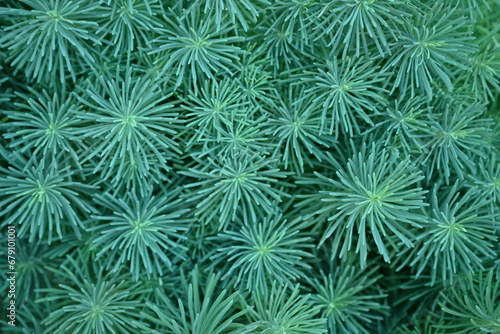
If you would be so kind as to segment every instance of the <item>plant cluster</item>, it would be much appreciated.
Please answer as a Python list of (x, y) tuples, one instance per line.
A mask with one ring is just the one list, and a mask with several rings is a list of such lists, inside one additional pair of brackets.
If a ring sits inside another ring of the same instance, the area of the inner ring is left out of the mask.
[[(9, 325), (7, 316), (0, 319), (1, 333), (82, 334), (128, 333), (217, 334), (500, 333), (500, 0), (5, 0), (0, 5), (0, 239), (7, 240), (8, 226), (16, 228), (16, 326)], [(7, 248), (0, 248), (1, 308), (9, 303)]]

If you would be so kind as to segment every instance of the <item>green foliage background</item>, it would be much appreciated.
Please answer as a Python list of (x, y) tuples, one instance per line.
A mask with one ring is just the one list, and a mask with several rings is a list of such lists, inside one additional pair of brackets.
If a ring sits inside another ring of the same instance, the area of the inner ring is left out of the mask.
[(6, 315), (0, 319), (2, 333), (169, 333), (181, 334), (256, 333), (269, 334), (366, 333), (500, 333), (500, 82), (500, 1), (493, 0), (5, 0), (0, 7), (0, 187), (2, 310), (7, 306), (7, 226), (17, 226), (16, 328), (8, 325)]

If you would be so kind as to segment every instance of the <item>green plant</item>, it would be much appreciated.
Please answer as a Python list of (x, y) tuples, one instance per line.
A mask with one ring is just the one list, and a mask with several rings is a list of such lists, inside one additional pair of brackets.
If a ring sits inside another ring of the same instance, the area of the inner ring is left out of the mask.
[(417, 270), (417, 278), (425, 269), (429, 269), (431, 277), (431, 284), (434, 284), (438, 277), (451, 283), (457, 275), (469, 273), (479, 269), (484, 269), (483, 264), (484, 259), (493, 258), (495, 254), (494, 244), (497, 240), (494, 216), (489, 214), (488, 203), (484, 198), (475, 198), (478, 189), (473, 188), (462, 194), (458, 191), (456, 183), (445, 196), (439, 196), (437, 187), (434, 188), (431, 199), (431, 212), (429, 212), (429, 220), (423, 223), (423, 230), (416, 238), (415, 247), (405, 259), (404, 263), (408, 263)]
[(134, 319), (139, 320), (139, 310), (142, 304), (136, 299), (140, 294), (145, 292), (138, 289), (140, 283), (131, 284), (127, 277), (114, 275), (103, 275), (101, 271), (94, 272), (95, 277), (91, 278), (82, 268), (86, 265), (70, 257), (60, 268), (51, 270), (64, 280), (56, 287), (42, 290), (41, 293), (47, 296), (37, 299), (37, 303), (52, 302), (52, 311), (44, 323), (47, 327), (43, 333), (66, 333), (70, 331), (74, 333), (94, 333), (98, 334), (111, 333), (136, 333), (135, 327), (132, 323)]
[(302, 99), (311, 100), (310, 109), (322, 108), (320, 133), (337, 134), (341, 131), (345, 131), (351, 135), (360, 133), (359, 118), (371, 125), (373, 124), (367, 113), (368, 111), (376, 112), (378, 108), (385, 105), (383, 94), (387, 92), (377, 84), (385, 80), (385, 76), (380, 74), (378, 68), (372, 62), (362, 58), (355, 60), (350, 58), (342, 59), (337, 58), (332, 61), (327, 60), (325, 64), (317, 64), (317, 71), (306, 71), (300, 78), (306, 82), (310, 82), (312, 86), (306, 90), (303, 98), (299, 99), (296, 103), (302, 103)]
[(239, 153), (232, 154), (228, 157), (216, 157), (212, 155), (204, 160), (197, 159), (199, 167), (190, 169), (181, 173), (197, 181), (186, 185), (186, 188), (198, 188), (195, 194), (191, 194), (187, 201), (196, 203), (195, 215), (199, 217), (204, 223), (209, 223), (217, 216), (218, 229), (225, 229), (230, 222), (235, 220), (237, 215), (246, 221), (257, 222), (257, 206), (267, 213), (272, 213), (274, 209), (274, 201), (281, 201), (281, 196), (287, 195), (282, 191), (269, 185), (278, 182), (287, 175), (272, 166), (276, 161), (263, 156), (245, 151)]
[(85, 65), (90, 66), (95, 60), (96, 46), (101, 44), (95, 34), (97, 23), (93, 21), (97, 6), (96, 2), (85, 0), (77, 3), (70, 0), (21, 0), (22, 8), (0, 8), (0, 15), (5, 15), (12, 23), (4, 28), (4, 33), (0, 40), (0, 45), (7, 50), (9, 62), (30, 79), (34, 79), (38, 81), (50, 82), (57, 79), (63, 84), (68, 74), (74, 81), (81, 67)]
[[(50, 277), (46, 273), (46, 266), (55, 267), (61, 262), (54, 254), (53, 249), (57, 249), (58, 247), (49, 248), (47, 244), (42, 241), (31, 243), (25, 239), (21, 239), (22, 246), (16, 249), (17, 260), (16, 277), (16, 285), (24, 287), (16, 295), (16, 300), (20, 305), (24, 304), (29, 305), (34, 302), (33, 296), (39, 296), (37, 290), (51, 286)], [(2, 288), (9, 290), (9, 281), (10, 275), (6, 274), (1, 276), (7, 286)], [(7, 261), (1, 268), (4, 273), (11, 272)], [(7, 251), (1, 254), (8, 259), (9, 252)], [(38, 313), (35, 306), (32, 312)], [(32, 318), (42, 320), (42, 318), (36, 317)], [(22, 310), (21, 317), (23, 317), (23, 312)]]
[(0, 321), (0, 332), (5, 333), (307, 334), (322, 333), (498, 333), (496, 283), (500, 275), (499, 222), (500, 218), (499, 101), (500, 0), (2, 0), (0, 6), (0, 237), (4, 242), (0, 250), (0, 309), (15, 304)]
[(209, 13), (213, 9), (215, 13), (215, 21), (218, 29), (228, 21), (224, 16), (225, 15), (229, 16), (229, 20), (233, 24), (239, 23), (245, 32), (249, 29), (249, 24), (255, 23), (263, 6), (266, 6), (272, 4), (266, 0), (258, 0), (254, 1), (246, 0), (239, 1), (233, 0), (208, 0), (203, 2), (205, 4), (204, 13), (205, 14)]
[(463, 12), (456, 7), (451, 7), (443, 0), (434, 2), (433, 6), (419, 10), (415, 9), (411, 16), (412, 20), (406, 19), (397, 37), (398, 41), (394, 43), (393, 50), (394, 54), (388, 64), (389, 68), (394, 66), (396, 74), (392, 92), (399, 88), (401, 92), (410, 92), (412, 97), (424, 92), (430, 100), (433, 96), (432, 82), (439, 80), (451, 91), (454, 87), (455, 69), (460, 69), (466, 71), (470, 69), (469, 56), (476, 52), (476, 46), (471, 43), (473, 39), (472, 32), (468, 27), (469, 23)]
[(498, 213), (498, 208), (500, 208), (500, 162), (496, 154), (492, 154), (484, 160), (480, 160), (478, 173), (470, 176), (470, 186), (475, 186), (478, 192), (480, 192), (490, 204), (490, 213)]
[(82, 126), (77, 133), (90, 141), (89, 148), (82, 161), (98, 158), (93, 171), (95, 173), (100, 172), (103, 179), (111, 180), (113, 185), (121, 184), (122, 180), (126, 180), (127, 188), (136, 182), (142, 190), (147, 179), (153, 174), (162, 180), (162, 171), (169, 170), (167, 160), (176, 156), (179, 152), (178, 145), (172, 138), (176, 133), (179, 126), (177, 119), (177, 107), (169, 100), (170, 94), (162, 92), (160, 87), (152, 79), (134, 72), (131, 67), (127, 67), (123, 73), (118, 67), (114, 76), (110, 71), (99, 77), (96, 83), (87, 82), (89, 88), (87, 90), (88, 98), (79, 97), (79, 101), (88, 108), (88, 112), (80, 112), (76, 116), (80, 121)]
[(125, 198), (117, 198), (108, 193), (96, 196), (95, 200), (102, 214), (91, 218), (101, 222), (87, 229), (95, 234), (90, 241), (93, 249), (98, 249), (97, 258), (105, 258), (106, 269), (116, 272), (126, 263), (130, 263), (129, 267), (134, 280), (138, 280), (141, 273), (145, 271), (148, 277), (163, 275), (163, 265), (172, 266), (176, 259), (180, 260), (185, 258), (184, 254), (187, 249), (183, 242), (187, 239), (185, 235), (188, 229), (189, 220), (183, 217), (189, 211), (182, 208), (177, 189), (173, 191), (163, 191), (156, 196), (152, 195), (152, 188), (142, 197), (130, 191)]
[(387, 306), (380, 303), (381, 299), (387, 296), (382, 293), (377, 293), (375, 285), (379, 277), (373, 276), (378, 268), (374, 266), (370, 269), (364, 271), (349, 264), (342, 264), (338, 266), (334, 262), (330, 271), (327, 275), (322, 273), (322, 280), (316, 279), (312, 282), (315, 293), (312, 298), (316, 304), (320, 305), (322, 316), (327, 319), (327, 326), (330, 333), (370, 333), (368, 326), (378, 320), (382, 319), (382, 313), (387, 310)]
[[(241, 52), (240, 48), (233, 44), (243, 41), (242, 37), (226, 35), (234, 28), (226, 21), (217, 23), (217, 19), (201, 19), (203, 14), (208, 17), (216, 15), (212, 9), (204, 14), (200, 7), (201, 3), (195, 2), (187, 9), (183, 9), (179, 14), (171, 10), (165, 17), (168, 27), (159, 29), (161, 35), (151, 42), (154, 47), (148, 54), (156, 54), (166, 51), (166, 55), (160, 58), (163, 63), (162, 75), (167, 73), (176, 75), (176, 88), (185, 80), (184, 75), (189, 69), (191, 83), (197, 88), (196, 82), (206, 77), (213, 79), (216, 73), (222, 71), (231, 75), (235, 67), (234, 61), (238, 59)], [(170, 68), (176, 68), (175, 72), (170, 72)]]
[(414, 236), (411, 230), (411, 226), (421, 227), (421, 223), (425, 221), (425, 217), (419, 214), (417, 210), (422, 208), (427, 204), (423, 201), (426, 191), (417, 186), (424, 177), (408, 157), (402, 160), (396, 155), (379, 148), (375, 143), (370, 146), (363, 144), (360, 151), (349, 159), (345, 168), (337, 172), (338, 181), (316, 173), (317, 177), (329, 183), (332, 190), (321, 190), (325, 197), (320, 200), (328, 203), (324, 208), (320, 209), (318, 213), (329, 211), (328, 225), (321, 239), (321, 244), (333, 235), (332, 250), (332, 256), (345, 257), (355, 241), (353, 237), (357, 235), (356, 253), (360, 254), (361, 269), (365, 267), (369, 249), (368, 234), (373, 239), (378, 251), (383, 257), (386, 262), (390, 262), (390, 254), (387, 249), (387, 245), (397, 248), (396, 241), (401, 241), (405, 247), (413, 247)]
[(84, 147), (81, 142), (83, 138), (76, 134), (81, 123), (75, 115), (82, 112), (82, 106), (76, 102), (74, 96), (66, 97), (62, 96), (60, 101), (59, 95), (54, 93), (51, 97), (45, 90), (42, 94), (33, 92), (33, 97), (26, 95), (18, 96), (27, 102), (23, 103), (15, 103), (16, 111), (6, 111), (5, 115), (12, 121), (7, 124), (1, 124), (8, 131), (3, 136), (10, 142), (8, 147), (22, 153), (28, 152), (32, 155), (32, 159), (50, 156), (52, 160), (55, 160), (57, 155), (62, 151), (66, 152), (76, 165), (79, 166), (79, 155)]
[(489, 47), (487, 46), (482, 48), (482, 50), (473, 56), (471, 62), (471, 71), (463, 74), (463, 83), (472, 83), (471, 89), (479, 93), (479, 96), (484, 102), (494, 98), (493, 94), (500, 90), (499, 82), (500, 80), (500, 48), (496, 47)]
[(368, 132), (374, 131), (378, 131), (380, 137), (384, 138), (384, 144), (389, 147), (399, 150), (406, 155), (423, 152), (426, 141), (431, 135), (431, 122), (428, 117), (432, 114), (432, 109), (429, 105), (425, 97), (415, 98), (409, 98), (406, 96), (402, 96), (397, 99), (392, 101), (386, 110), (374, 116), (376, 125), (374, 128), (368, 130)]
[(327, 333), (324, 327), (325, 319), (315, 317), (319, 312), (319, 307), (311, 304), (310, 295), (301, 296), (298, 284), (292, 289), (285, 285), (281, 287), (274, 283), (269, 294), (263, 295), (257, 291), (255, 298), (255, 306), (256, 312), (249, 314), (258, 326), (258, 333), (265, 334), (279, 333), (290, 334), (303, 334), (308, 333), (312, 334)]
[(478, 104), (474, 104), (469, 106), (465, 103), (450, 102), (445, 104), (443, 112), (436, 117), (431, 115), (430, 119), (431, 121), (429, 132), (430, 136), (424, 146), (424, 153), (419, 159), (424, 162), (427, 169), (427, 176), (432, 177), (435, 171), (449, 184), (451, 174), (455, 173), (459, 179), (463, 179), (467, 170), (475, 173), (476, 169), (475, 159), (486, 157), (484, 151), (490, 148), (489, 140), (491, 131), (490, 120), (484, 117), (484, 105)]
[(116, 57), (122, 55), (124, 50), (129, 59), (132, 52), (140, 51), (146, 48), (146, 44), (159, 33), (158, 29), (163, 27), (162, 21), (157, 17), (164, 13), (161, 5), (157, 0), (151, 1), (123, 0), (116, 1), (108, 1), (108, 6), (101, 6), (99, 13), (101, 17), (96, 34), (101, 34), (105, 46), (111, 49), (109, 53)]
[(319, 31), (318, 36), (323, 36), (329, 41), (328, 45), (334, 50), (339, 49), (343, 44), (343, 51), (342, 56), (346, 57), (349, 51), (354, 51), (354, 58), (363, 55), (367, 56), (377, 52), (380, 56), (391, 55), (391, 45), (397, 38), (395, 33), (403, 23), (401, 19), (409, 15), (406, 11), (408, 4), (406, 1), (392, 0), (370, 0), (366, 1), (354, 0), (342, 0), (340, 1), (327, 1), (319, 11), (320, 23), (313, 28)]
[[(304, 166), (313, 166), (313, 160), (321, 161), (326, 158), (322, 151), (334, 145), (334, 140), (327, 136), (321, 134), (320, 126), (322, 118), (320, 114), (316, 111), (312, 111), (309, 107), (312, 101), (304, 99), (294, 102), (295, 96), (304, 96), (304, 89), (298, 90), (290, 86), (284, 97), (280, 97), (277, 103), (272, 104), (274, 115), (269, 122), (270, 127), (269, 134), (272, 138), (276, 138), (276, 147), (273, 156), (280, 156), (286, 170), (291, 169), (299, 175), (304, 172)], [(312, 160), (309, 156), (313, 156)]]
[(442, 302), (441, 306), (450, 321), (437, 327), (458, 333), (496, 333), (500, 331), (500, 308), (497, 301), (500, 297), (500, 285), (498, 279), (495, 279), (492, 271), (487, 272), (479, 271), (473, 275), (463, 279), (452, 289), (452, 294), (441, 294)]
[(222, 333), (233, 334), (253, 333), (254, 326), (243, 326), (235, 322), (248, 312), (248, 309), (244, 309), (238, 312), (232, 312), (232, 306), (238, 304), (241, 300), (241, 296), (236, 292), (228, 296), (226, 290), (219, 292), (217, 286), (220, 275), (211, 274), (204, 283), (197, 267), (191, 273), (191, 278), (190, 282), (184, 275), (182, 278), (183, 299), (179, 298), (177, 301), (177, 307), (166, 295), (161, 295), (162, 306), (147, 304), (155, 314), (154, 316), (144, 312), (142, 316), (151, 321), (158, 324), (162, 330), (152, 330), (145, 326), (140, 324), (136, 324), (147, 333), (152, 333), (156, 334), (164, 332), (168, 330), (169, 333), (181, 334), (189, 333), (210, 334), (218, 334)]
[[(18, 232), (19, 237), (27, 236), (32, 243), (36, 238), (50, 244), (54, 238), (62, 239), (64, 235), (73, 234), (80, 237), (83, 227), (82, 214), (93, 212), (93, 206), (82, 197), (94, 189), (73, 179), (74, 171), (70, 166), (58, 167), (54, 164), (49, 164), (45, 160), (29, 162), (27, 158), (17, 153), (10, 157), (12, 165), (7, 168), (0, 167), (0, 194), (3, 198), (0, 202), (0, 207), (4, 209), (0, 213), (4, 220), (1, 226), (5, 227), (20, 222), (21, 226)], [(64, 161), (60, 161), (62, 156), (58, 156), (60, 165), (65, 165)]]
[(217, 254), (209, 259), (227, 263), (227, 268), (222, 279), (231, 282), (247, 291), (260, 291), (267, 293), (269, 287), (276, 281), (282, 284), (290, 284), (294, 281), (306, 277), (306, 271), (312, 268), (305, 260), (313, 257), (311, 238), (300, 232), (308, 227), (299, 218), (290, 222), (284, 221), (280, 213), (271, 213), (261, 221), (257, 222), (244, 224), (239, 231), (226, 231), (217, 235), (214, 239), (221, 247), (217, 249)]
[(231, 80), (226, 79), (220, 82), (216, 80), (209, 80), (205, 81), (198, 94), (191, 92), (183, 102), (181, 106), (186, 112), (186, 129), (193, 129), (195, 133), (186, 145), (198, 143), (211, 138), (215, 138), (218, 142), (221, 138), (222, 134), (228, 127), (232, 125), (232, 120), (236, 118), (239, 119), (243, 117), (243, 112), (249, 104), (242, 99), (242, 94), (237, 85)]

